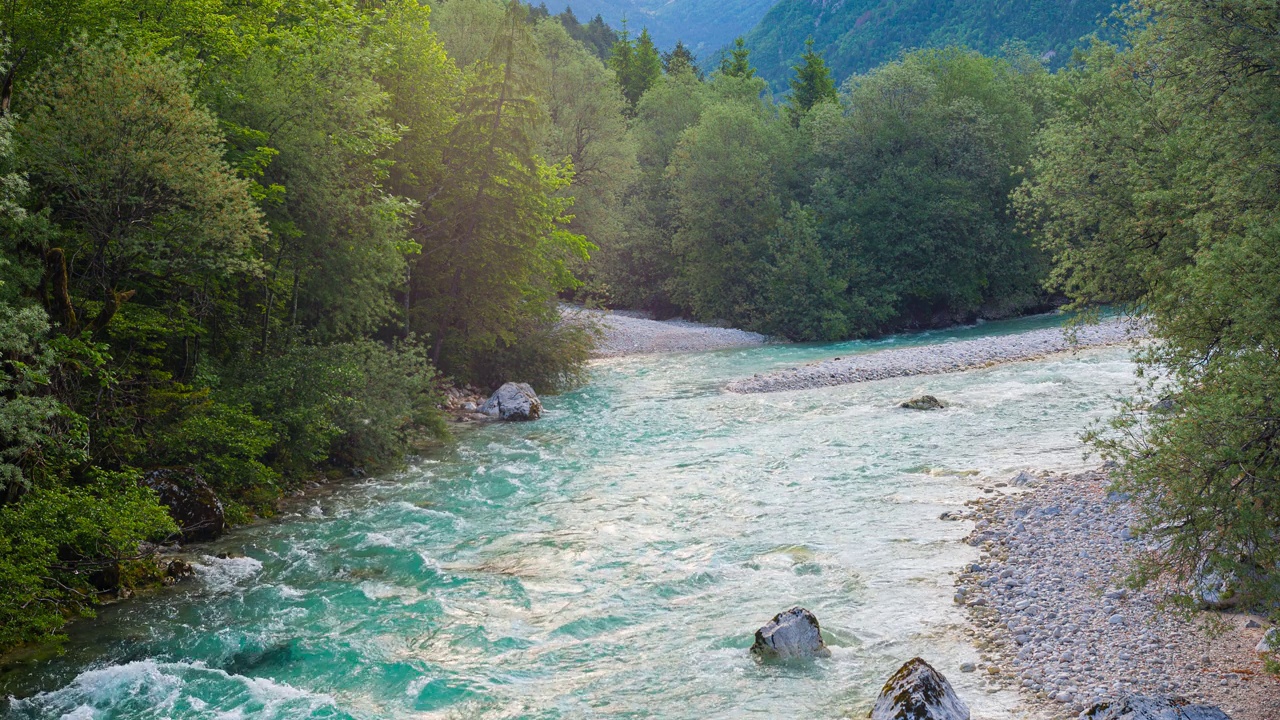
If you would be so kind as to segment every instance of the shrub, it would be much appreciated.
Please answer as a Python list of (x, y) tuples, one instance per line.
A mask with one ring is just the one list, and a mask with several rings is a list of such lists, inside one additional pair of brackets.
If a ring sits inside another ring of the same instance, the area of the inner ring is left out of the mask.
[(50, 638), (64, 623), (67, 615), (88, 615), (96, 601), (95, 590), (112, 586), (121, 563), (137, 556), (140, 540), (161, 537), (178, 529), (150, 490), (138, 487), (136, 472), (96, 472), (91, 483), (83, 487), (52, 486), (36, 488), (18, 502), (0, 508), (0, 647)]
[(585, 318), (575, 317), (567, 321), (531, 320), (523, 324), (510, 340), (500, 341), (497, 346), (485, 353), (478, 353), (472, 363), (472, 377), (468, 379), (482, 386), (495, 388), (508, 381), (527, 382), (539, 393), (553, 394), (569, 390), (586, 380), (586, 363), (590, 358), (599, 330)]

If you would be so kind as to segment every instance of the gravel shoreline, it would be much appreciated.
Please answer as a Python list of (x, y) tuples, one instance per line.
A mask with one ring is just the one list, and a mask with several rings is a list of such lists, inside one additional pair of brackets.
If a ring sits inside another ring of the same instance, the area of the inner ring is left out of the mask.
[(1076, 328), (1073, 338), (1062, 328), (1051, 328), (1014, 334), (876, 352), (835, 359), (733, 381), (726, 386), (729, 391), (739, 393), (761, 393), (800, 390), (900, 377), (958, 372), (1008, 362), (1032, 360), (1056, 353), (1085, 348), (1125, 343), (1147, 336), (1142, 324), (1127, 320), (1109, 320), (1098, 324)]
[[(1219, 706), (1235, 720), (1275, 720), (1280, 717), (1280, 679), (1265, 673), (1256, 646), (1269, 625), (1262, 618), (1241, 614), (1203, 612), (1189, 618), (1157, 608), (1162, 599), (1159, 589), (1127, 590), (1122, 585), (1129, 561), (1153, 547), (1129, 531), (1138, 519), (1134, 507), (1125, 497), (1108, 492), (1109, 479), (1100, 472), (1090, 472), (1064, 476), (1033, 476), (1026, 472), (1007, 482), (997, 482), (984, 489), (991, 497), (969, 502), (972, 510), (943, 517), (976, 522), (968, 543), (985, 549), (981, 559), (958, 576), (956, 602), (965, 605), (984, 662), (977, 667), (992, 685), (1018, 688), (1033, 710), (1049, 717), (1072, 717), (1096, 703), (1132, 694), (1182, 697), (1194, 702)], [(1217, 633), (1206, 629), (1211, 622), (1219, 624)]]
[(683, 320), (654, 321), (638, 313), (572, 308), (563, 311), (565, 317), (571, 320), (575, 317), (597, 325), (601, 332), (593, 354), (594, 358), (607, 358), (638, 354), (674, 352), (695, 352), (740, 347), (758, 346), (768, 342), (769, 338), (760, 334), (737, 329), (716, 327)]

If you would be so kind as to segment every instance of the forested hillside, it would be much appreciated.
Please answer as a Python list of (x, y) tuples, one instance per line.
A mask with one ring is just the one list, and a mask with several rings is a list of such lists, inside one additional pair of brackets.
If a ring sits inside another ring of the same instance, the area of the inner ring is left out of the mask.
[(674, 0), (551, 0), (545, 3), (556, 14), (569, 7), (582, 20), (601, 15), (607, 23), (619, 29), (625, 20), (633, 34), (647, 28), (660, 48), (668, 51), (679, 40), (702, 56), (712, 56), (736, 37), (750, 31), (777, 0)]
[(1081, 38), (1095, 31), (1100, 21), (1111, 13), (1115, 0), (1030, 0), (1010, 3), (985, 0), (779, 0), (745, 38), (762, 76), (778, 87), (784, 87), (792, 66), (803, 52), (806, 38), (812, 37), (838, 79), (864, 72), (911, 49), (960, 45), (988, 53), (999, 52), (1009, 42), (1021, 42), (1032, 55), (1046, 59), (1053, 68), (1065, 63)]

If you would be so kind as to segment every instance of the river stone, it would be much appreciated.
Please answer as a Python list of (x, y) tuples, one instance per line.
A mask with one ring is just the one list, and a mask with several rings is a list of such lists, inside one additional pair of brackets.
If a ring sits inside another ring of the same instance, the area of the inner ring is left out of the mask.
[(945, 404), (932, 395), (924, 395), (910, 399), (900, 405), (901, 408), (917, 410), (932, 410), (945, 408)]
[(1203, 567), (1198, 568), (1193, 580), (1193, 593), (1201, 608), (1211, 610), (1223, 610), (1232, 608), (1239, 604), (1239, 598), (1236, 593), (1237, 580), (1233, 576)]
[(509, 382), (502, 385), (484, 404), (479, 410), (482, 414), (508, 421), (525, 421), (538, 419), (542, 411), (542, 404), (530, 384)]
[(190, 468), (162, 468), (146, 472), (138, 483), (156, 492), (160, 502), (167, 507), (170, 515), (178, 525), (183, 539), (187, 541), (211, 540), (219, 536), (226, 528), (224, 505), (201, 476)]
[(948, 681), (925, 661), (918, 657), (909, 661), (891, 676), (883, 688), (870, 714), (871, 720), (970, 720), (970, 711), (966, 704), (959, 698)]
[(1038, 478), (1026, 471), (1022, 471), (1008, 481), (1010, 484), (1018, 487), (1035, 486), (1040, 484)]
[(816, 617), (806, 609), (799, 607), (794, 607), (775, 616), (769, 623), (757, 630), (751, 651), (761, 657), (780, 658), (828, 657), (830, 653), (821, 636), (820, 627)]
[(1271, 628), (1262, 638), (1256, 647), (1256, 651), (1260, 653), (1275, 653), (1280, 654), (1280, 628)]
[(1229, 716), (1217, 707), (1202, 705), (1193, 705), (1181, 698), (1131, 696), (1114, 703), (1108, 702), (1095, 705), (1080, 717), (1090, 720), (1231, 720)]

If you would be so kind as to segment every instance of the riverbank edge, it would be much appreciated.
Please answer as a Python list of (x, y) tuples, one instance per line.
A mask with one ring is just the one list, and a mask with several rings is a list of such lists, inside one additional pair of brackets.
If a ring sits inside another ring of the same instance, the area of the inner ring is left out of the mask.
[(1128, 565), (1137, 555), (1157, 549), (1134, 532), (1138, 513), (1128, 497), (1114, 491), (1105, 469), (1072, 473), (1024, 472), (1007, 481), (996, 481), (983, 489), (987, 496), (967, 501), (965, 513), (945, 513), (942, 519), (974, 522), (965, 542), (982, 550), (981, 558), (957, 573), (955, 602), (962, 606), (970, 622), (965, 631), (980, 653), (981, 662), (967, 669), (981, 672), (988, 686), (1017, 691), (1029, 716), (1073, 719), (1096, 704), (1132, 694), (1181, 697), (1196, 703), (1219, 706), (1235, 720), (1273, 720), (1280, 705), (1280, 677), (1266, 673), (1257, 644), (1270, 627), (1265, 618), (1243, 612), (1203, 610), (1188, 617), (1164, 605), (1169, 587), (1130, 588), (1127, 584)]
[(783, 339), (737, 328), (717, 325), (680, 318), (657, 320), (647, 313), (641, 311), (600, 309), (569, 305), (561, 305), (561, 317), (564, 322), (583, 324), (593, 329), (596, 336), (590, 359), (596, 361), (630, 356), (706, 352), (788, 342)]
[(1149, 338), (1149, 330), (1144, 322), (1132, 319), (1117, 319), (1070, 328), (1050, 328), (925, 346), (889, 349), (857, 354), (850, 357), (819, 361), (795, 368), (767, 373), (731, 381), (725, 387), (727, 391), (739, 394), (760, 394), (830, 387), (894, 378), (946, 374), (981, 369), (1018, 362), (1029, 362), (1086, 349), (1132, 344)]

